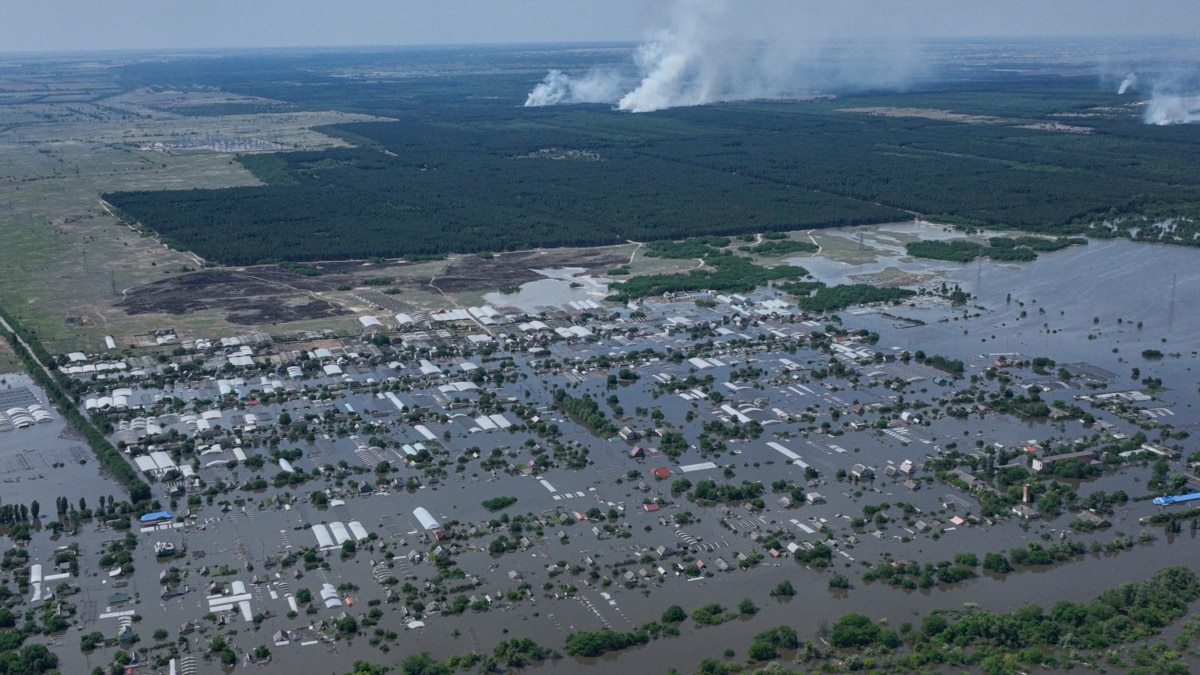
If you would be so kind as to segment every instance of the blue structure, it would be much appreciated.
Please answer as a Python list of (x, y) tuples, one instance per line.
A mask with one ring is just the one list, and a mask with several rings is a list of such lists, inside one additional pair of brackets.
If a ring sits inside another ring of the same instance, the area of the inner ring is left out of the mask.
[(1200, 500), (1200, 492), (1196, 492), (1187, 494), (1170, 496), (1166, 495), (1154, 498), (1151, 503), (1160, 506), (1165, 506), (1178, 503), (1183, 503), (1198, 500)]
[(154, 512), (145, 514), (140, 517), (140, 521), (143, 523), (151, 523), (160, 521), (173, 519), (173, 514), (168, 511), (161, 511), (159, 512)]

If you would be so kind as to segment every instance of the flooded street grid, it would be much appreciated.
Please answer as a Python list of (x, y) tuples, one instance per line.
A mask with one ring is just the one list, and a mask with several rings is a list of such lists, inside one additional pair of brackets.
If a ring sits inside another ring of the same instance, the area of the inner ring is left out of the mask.
[[(573, 631), (633, 630), (677, 603), (688, 611), (714, 601), (731, 610), (748, 597), (760, 612), (707, 629), (684, 623), (681, 635), (589, 662), (597, 672), (626, 671), (643, 660), (687, 670), (730, 647), (742, 654), (755, 633), (785, 622), (806, 639), (847, 611), (914, 624), (929, 611), (972, 603), (997, 612), (1064, 599), (1086, 601), (1101, 590), (1170, 565), (1194, 565), (1194, 532), (1163, 533), (1120, 552), (1091, 552), (1066, 562), (912, 592), (860, 580), (867, 567), (885, 560), (932, 562), (1069, 539), (1089, 544), (1143, 533), (1139, 519), (1160, 510), (1148, 501), (1128, 501), (1113, 508), (1111, 526), (1088, 533), (1070, 530), (1075, 511), (1035, 519), (981, 517), (977, 497), (933, 476), (923, 465), (955, 446), (963, 453), (1022, 447), (1054, 438), (1056, 446), (1101, 432), (1072, 420), (1024, 420), (993, 412), (874, 426), (878, 407), (948, 399), (969, 380), (935, 384), (931, 372), (890, 358), (918, 350), (964, 361), (967, 379), (993, 366), (998, 354), (1043, 357), (1109, 378), (1099, 389), (1011, 368), (1016, 381), (1041, 381), (1043, 402), (1081, 406), (1123, 439), (1139, 431), (1136, 424), (1075, 397), (1143, 389), (1140, 377), (1162, 378), (1153, 398), (1132, 404), (1135, 420), (1194, 432), (1200, 321), (1200, 273), (1193, 250), (1100, 240), (1017, 265), (985, 262), (960, 265), (905, 259), (885, 227), (869, 230), (880, 254), (874, 263), (851, 265), (814, 257), (794, 260), (830, 284), (894, 267), (963, 289), (975, 297), (963, 307), (923, 294), (907, 305), (842, 310), (841, 328), (878, 333), (878, 344), (848, 343), (887, 357), (881, 365), (840, 361), (859, 370), (858, 381), (813, 375), (839, 359), (803, 345), (832, 322), (767, 318), (737, 324), (776, 293), (762, 289), (745, 302), (645, 301), (634, 318), (626, 307), (548, 313), (551, 326), (585, 326), (596, 338), (560, 340), (549, 330), (494, 326), (486, 334), (515, 336), (512, 350), (462, 352), (479, 325), (454, 329), (451, 340), (392, 333), (392, 341), (428, 351), (398, 359), (355, 339), (339, 347), (275, 346), (279, 349), (331, 350), (319, 363), (340, 367), (293, 378), (274, 372), (298, 360), (155, 388), (138, 381), (96, 383), (95, 394), (129, 387), (129, 410), (106, 413), (112, 423), (153, 417), (168, 447), (193, 439), (189, 453), (165, 452), (173, 480), (153, 484), (154, 496), (171, 517), (138, 530), (130, 575), (99, 565), (107, 542), (127, 536), (99, 519), (86, 519), (72, 532), (50, 535), (56, 497), (94, 505), (122, 492), (116, 483), (96, 475), (96, 460), (51, 407), (54, 420), (0, 434), (3, 504), (41, 502), (28, 564), (41, 566), (40, 591), (74, 587), (75, 628), (53, 639), (66, 672), (87, 672), (112, 660), (112, 646), (81, 654), (78, 636), (95, 631), (116, 637), (128, 627), (155, 656), (157, 628), (179, 642), (179, 672), (216, 672), (221, 666), (205, 656), (212, 637), (223, 634), (242, 662), (258, 645), (271, 648), (266, 672), (346, 672), (357, 659), (391, 664), (421, 650), (441, 659), (523, 636), (558, 651)], [(488, 301), (526, 311), (603, 297), (603, 283), (571, 289), (568, 274)], [(613, 395), (624, 414), (615, 424), (647, 435), (631, 440), (599, 437), (552, 405), (557, 388), (576, 398), (589, 394), (613, 420)], [(690, 501), (671, 487), (681, 480), (764, 484), (763, 507)], [(1101, 490), (1146, 496), (1151, 465), (1142, 462), (1084, 481), (1062, 481), (1082, 496)], [(830, 568), (851, 578), (848, 592), (828, 588), (829, 572), (796, 564), (788, 550), (766, 551), (766, 539), (805, 548), (822, 542), (834, 549)], [(307, 422), (312, 436), (277, 443), (307, 480), (291, 486), (267, 442), (282, 415)], [(555, 424), (567, 449), (587, 448), (586, 465), (532, 471), (549, 439), (532, 428)], [(725, 440), (726, 450), (703, 454), (697, 444), (706, 424), (739, 422), (761, 425), (761, 437)], [(681, 432), (689, 447), (674, 460), (661, 450), (654, 429)], [(0, 389), (44, 402), (44, 393), (19, 376), (8, 375)], [(331, 639), (329, 626), (346, 614), (359, 618), (359, 636)], [(78, 545), (78, 574), (51, 571), (65, 545)], [(1197, 449), (1195, 434), (1160, 441), (1180, 449), (1172, 473)], [(819, 497), (784, 503), (770, 486), (779, 480)], [(886, 505), (890, 522), (852, 527), (865, 508)], [(137, 447), (146, 431), (129, 423), (111, 439)], [(775, 600), (767, 593), (785, 578), (797, 588), (795, 598)], [(446, 611), (458, 595), (480, 603), (456, 616)], [(570, 673), (581, 662), (568, 657), (540, 667)], [(436, 582), (442, 557), (463, 574)], [(608, 377), (627, 367), (638, 380), (613, 386)], [(516, 503), (491, 513), (480, 504), (507, 496)], [(657, 357), (617, 363), (617, 356), (645, 350)], [(488, 549), (501, 535), (512, 542), (502, 555)], [(874, 469), (875, 478), (853, 479), (857, 465)], [(155, 555), (158, 542), (175, 548), (175, 557)], [(473, 382), (466, 361), (490, 374)], [(911, 236), (921, 226), (895, 225), (894, 232)], [(421, 358), (431, 361), (438, 374), (422, 374)], [(260, 470), (245, 463), (255, 455), (267, 457)], [(700, 351), (689, 332), (705, 327)], [(610, 368), (585, 359), (613, 355)], [(227, 360), (219, 349), (206, 356), (210, 364)], [(312, 594), (311, 605), (296, 601), (301, 588)], [(1147, 349), (1162, 350), (1163, 359), (1142, 358)], [(700, 562), (708, 574), (685, 573)]]

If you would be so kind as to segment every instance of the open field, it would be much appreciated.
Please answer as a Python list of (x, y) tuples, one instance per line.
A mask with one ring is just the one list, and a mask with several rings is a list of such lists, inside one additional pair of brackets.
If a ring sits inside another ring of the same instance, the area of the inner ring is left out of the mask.
[(346, 311), (319, 298), (316, 293), (298, 286), (297, 276), (275, 268), (254, 268), (244, 271), (200, 271), (175, 277), (130, 289), (117, 306), (129, 315), (150, 314), (186, 315), (218, 309), (225, 312), (228, 322), (251, 326), (312, 319), (330, 319)]
[(268, 326), (324, 319), (327, 326), (338, 325), (328, 320), (385, 307), (395, 312), (454, 305), (463, 295), (477, 295), (539, 279), (534, 268), (581, 267), (596, 273), (627, 261), (633, 245), (595, 249), (558, 249), (505, 253), (486, 260), (469, 254), (436, 261), (406, 263), (398, 261), (342, 261), (311, 264), (311, 268), (322, 273), (318, 276), (304, 276), (273, 265), (198, 271), (174, 276), (127, 290), (115, 307), (130, 315), (218, 315), (231, 324), (269, 330)]
[[(257, 184), (256, 180), (226, 153), (163, 151), (164, 147), (194, 138), (269, 138), (271, 142), (302, 149), (344, 146), (344, 141), (312, 131), (311, 126), (373, 118), (336, 112), (300, 112), (196, 118), (169, 114), (146, 106), (159, 98), (146, 92), (131, 92), (94, 102), (9, 104), (0, 111), (0, 290), (10, 311), (38, 334), (51, 349), (98, 349), (104, 335), (142, 333), (162, 325), (166, 315), (131, 313), (117, 307), (126, 291), (198, 268), (200, 262), (189, 254), (169, 250), (156, 241), (118, 223), (99, 202), (98, 195), (118, 184), (139, 189), (210, 188)], [(170, 317), (170, 324), (185, 330), (191, 325), (208, 332), (222, 323), (220, 314), (200, 313)], [(175, 98), (187, 100), (189, 95), (175, 93)]]

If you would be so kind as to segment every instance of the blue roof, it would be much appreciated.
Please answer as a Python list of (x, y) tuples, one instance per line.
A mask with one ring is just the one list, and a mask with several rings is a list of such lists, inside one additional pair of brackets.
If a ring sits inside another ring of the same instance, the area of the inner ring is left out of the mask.
[(1164, 496), (1153, 498), (1152, 503), (1159, 506), (1164, 506), (1179, 503), (1183, 503), (1200, 499), (1200, 492), (1195, 492), (1182, 495)]
[(140, 522), (149, 522), (161, 520), (168, 520), (173, 518), (173, 514), (168, 511), (160, 511), (145, 514), (140, 517)]

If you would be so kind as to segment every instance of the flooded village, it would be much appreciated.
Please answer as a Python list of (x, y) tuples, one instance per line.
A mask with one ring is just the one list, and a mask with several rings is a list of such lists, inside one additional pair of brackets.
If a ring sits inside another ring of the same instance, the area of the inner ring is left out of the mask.
[[(743, 663), (759, 631), (787, 624), (807, 647), (781, 650), (785, 661), (828, 647), (829, 625), (851, 611), (900, 627), (942, 607), (1011, 610), (1052, 597), (1086, 602), (1102, 589), (1189, 561), (1197, 524), (1188, 504), (1159, 505), (1153, 498), (1199, 491), (1195, 430), (1198, 278), (1186, 249), (1099, 240), (1021, 264), (931, 262), (904, 257), (893, 236), (938, 228), (905, 224), (869, 229), (872, 262), (855, 264), (814, 257), (798, 261), (824, 282), (870, 279), (918, 291), (900, 302), (811, 314), (772, 286), (748, 294), (689, 293), (619, 304), (605, 301), (603, 270), (569, 272), (461, 307), (390, 312), (382, 303), (358, 317), (357, 329), (180, 337), (168, 326), (138, 339), (56, 356), (58, 369), (73, 379), (78, 406), (151, 484), (153, 508), (131, 511), (120, 485), (99, 472), (91, 452), (31, 378), (8, 373), (0, 384), (0, 476), (12, 545), (3, 560), (13, 621), (42, 625), (65, 673), (122, 667), (136, 673), (199, 673), (269, 664), (272, 671), (347, 672), (357, 660), (391, 664), (419, 653), (466, 667), (629, 670), (645, 659), (690, 673), (704, 659)], [(605, 632), (651, 636), (600, 657), (567, 644), (572, 635)]]

